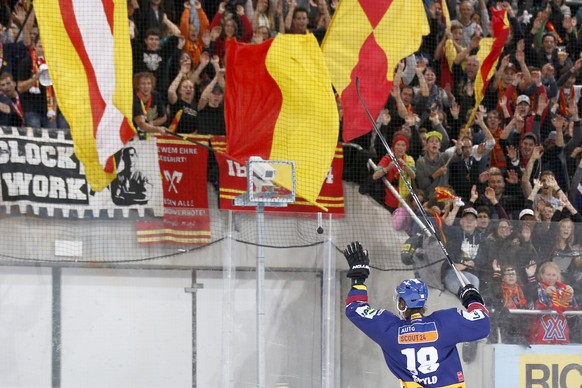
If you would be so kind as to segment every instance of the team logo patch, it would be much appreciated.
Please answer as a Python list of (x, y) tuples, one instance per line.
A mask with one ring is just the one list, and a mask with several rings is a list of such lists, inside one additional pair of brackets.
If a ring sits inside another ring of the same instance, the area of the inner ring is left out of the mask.
[(476, 309), (470, 312), (464, 311), (466, 310), (457, 309), (458, 313), (461, 315), (466, 319), (472, 321), (480, 320), (485, 318), (485, 315), (483, 311), (479, 309)]
[(429, 322), (425, 323), (414, 323), (410, 325), (399, 327), (398, 332), (398, 344), (415, 344), (435, 342), (439, 337), (437, 328), (434, 322)]
[(566, 321), (559, 319), (558, 315), (551, 314), (553, 315), (547, 315), (542, 318), (542, 325), (544, 332), (543, 341), (549, 341), (553, 340), (562, 341), (568, 340), (565, 333), (566, 327)]
[(369, 306), (361, 306), (356, 309), (356, 313), (364, 318), (371, 319), (379, 313), (378, 310), (373, 309)]

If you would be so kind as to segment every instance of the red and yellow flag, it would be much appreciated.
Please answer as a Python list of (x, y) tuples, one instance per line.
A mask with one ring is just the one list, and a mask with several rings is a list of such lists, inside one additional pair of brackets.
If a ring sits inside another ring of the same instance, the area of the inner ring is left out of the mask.
[(373, 117), (378, 117), (391, 91), (395, 70), (399, 61), (418, 50), (423, 36), (430, 33), (423, 0), (342, 0), (338, 6), (323, 42), (322, 48), (334, 87), (340, 96), (343, 107), (343, 139), (348, 141), (367, 133), (373, 128), (357, 96), (356, 89), (356, 78), (360, 78), (360, 93)]
[(445, 27), (448, 28), (450, 28), (451, 21), (450, 18), (450, 14), (449, 12), (447, 0), (440, 0), (441, 8), (442, 6), (443, 18), (443, 22), (445, 23)]
[(491, 22), (493, 30), (493, 37), (481, 39), (477, 56), (480, 62), (480, 66), (475, 81), (474, 89), (475, 101), (475, 105), (463, 133), (467, 131), (469, 126), (472, 122), (475, 115), (483, 98), (491, 78), (495, 73), (498, 61), (510, 32), (510, 24), (505, 10), (499, 10), (490, 8), (492, 17)]
[[(253, 156), (259, 156), (266, 160), (294, 161), (296, 166), (296, 193), (314, 205), (334, 157), (339, 131), (339, 117), (328, 71), (316, 39), (313, 35), (282, 35), (257, 45), (241, 44), (232, 39), (227, 45), (226, 64), (225, 119), (227, 130), (227, 153), (229, 157), (243, 163)], [(287, 188), (291, 187), (290, 176), (281, 176), (277, 169), (277, 183)]]
[(115, 176), (114, 154), (135, 135), (132, 120), (132, 60), (128, 26), (126, 1), (76, 0), (35, 0), (34, 5), (46, 58), (59, 106), (70, 125), (76, 154), (84, 166), (87, 179), (93, 191), (102, 191)]

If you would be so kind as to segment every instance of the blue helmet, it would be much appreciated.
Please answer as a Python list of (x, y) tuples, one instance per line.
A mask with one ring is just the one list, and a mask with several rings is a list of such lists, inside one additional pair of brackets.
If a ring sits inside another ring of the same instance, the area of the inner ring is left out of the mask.
[(422, 280), (418, 279), (410, 279), (404, 281), (396, 288), (396, 292), (399, 298), (403, 299), (405, 303), (407, 308), (422, 308), (425, 304), (428, 297), (428, 288)]

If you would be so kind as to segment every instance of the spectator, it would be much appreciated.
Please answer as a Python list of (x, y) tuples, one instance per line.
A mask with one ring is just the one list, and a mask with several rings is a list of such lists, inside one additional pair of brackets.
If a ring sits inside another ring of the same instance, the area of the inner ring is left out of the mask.
[[(24, 25), (19, 39), (15, 42), (10, 43), (16, 37), (11, 30), (5, 28), (5, 25), (0, 25), (0, 42), (0, 54), (2, 54), (2, 60), (0, 60), (1, 72), (5, 71), (18, 77), (18, 67), (20, 62), (29, 55), (31, 51), (39, 33), (38, 27), (35, 23), (35, 10), (32, 8)], [(10, 37), (6, 35), (12, 35)]]
[[(455, 202), (452, 210), (446, 218), (443, 229), (447, 238), (446, 247), (454, 263), (455, 268), (463, 274), (469, 282), (479, 289), (480, 281), (477, 275), (477, 269), (475, 260), (481, 245), (484, 243), (484, 239), (476, 231), (478, 212), (473, 208), (466, 208), (462, 211), (462, 215), (458, 225), (453, 225), (454, 220), (459, 208), (459, 204)], [(455, 294), (461, 285), (453, 269), (451, 268), (449, 263), (445, 261), (442, 267), (442, 274), (445, 288), (452, 293)]]
[[(477, 220), (477, 226), (476, 230), (481, 236), (483, 239), (489, 235), (489, 228), (491, 221), (491, 213), (488, 207), (484, 206), (480, 206), (476, 208), (478, 213)], [(474, 190), (476, 191), (476, 186)]]
[(17, 79), (17, 90), (20, 95), (24, 117), (25, 125), (35, 128), (69, 128), (68, 124), (63, 116), (58, 109), (56, 97), (52, 86), (52, 82), (45, 82), (41, 83), (41, 76), (45, 78), (49, 70), (44, 59), (44, 50), (39, 36), (37, 36), (29, 56), (23, 59), (18, 66)]
[(573, 65), (572, 61), (568, 58), (564, 58), (560, 59), (558, 53), (556, 37), (551, 33), (546, 33), (543, 35), (541, 47), (537, 49), (533, 49), (533, 42), (535, 34), (542, 28), (538, 23), (534, 22), (530, 34), (526, 34), (525, 51), (527, 60), (530, 65), (540, 68), (549, 63), (555, 70), (558, 75), (562, 75), (566, 71)]
[[(392, 214), (392, 219), (391, 224), (393, 229), (397, 231), (403, 230), (410, 236), (412, 235), (412, 231), (413, 225), (411, 225), (411, 217), (405, 207), (398, 207)], [(411, 193), (409, 193), (404, 199), (404, 200), (412, 210), (419, 215), (421, 215), (418, 206)], [(413, 190), (417, 197), (419, 202), (422, 204), (425, 198), (424, 193), (418, 189)]]
[[(490, 306), (494, 306), (494, 313), (492, 321), (499, 329), (501, 336), (501, 342), (505, 344), (522, 344), (526, 343), (526, 334), (524, 330), (523, 318), (519, 315), (510, 314), (507, 310), (512, 309), (526, 309), (530, 302), (527, 297), (531, 294), (530, 288), (535, 287), (535, 277), (536, 265), (533, 261), (526, 269), (528, 276), (528, 282), (524, 290), (518, 281), (517, 272), (515, 268), (509, 265), (502, 266), (494, 259), (492, 264), (493, 272), (492, 295), (493, 301)], [(492, 329), (492, 334), (497, 334)]]
[[(450, 28), (446, 30), (444, 35), (435, 49), (434, 56), (435, 61), (440, 61), (441, 64), (440, 69), (440, 84), (443, 88), (448, 86), (449, 89), (453, 89), (452, 69), (456, 56), (467, 47), (462, 44), (463, 32), (463, 25), (457, 21), (451, 21)], [(462, 64), (463, 68), (466, 64), (466, 61)]]
[(448, 164), (453, 152), (440, 152), (446, 150), (446, 145), (443, 150), (443, 143), (448, 145), (449, 139), (436, 113), (430, 116), (437, 129), (427, 133), (426, 148), (425, 154), (418, 159), (416, 163), (416, 181), (418, 188), (427, 193), (432, 193), (437, 186), (446, 186), (448, 183), (447, 170), (448, 172)]
[(198, 128), (197, 121), (197, 105), (194, 98), (195, 88), (194, 84), (191, 80), (180, 73), (173, 82), (168, 91), (168, 98), (170, 106), (168, 124), (168, 129), (174, 133), (192, 133), (196, 132)]
[[(555, 142), (548, 142), (548, 149), (541, 161), (544, 162), (544, 158), (549, 159), (546, 164), (547, 168), (553, 171), (560, 186), (567, 192), (570, 188), (570, 176), (568, 172), (568, 165), (573, 154), (576, 149), (582, 142), (582, 129), (578, 113), (578, 107), (576, 101), (570, 101), (567, 112), (570, 118), (565, 118), (561, 113), (552, 123), (556, 129), (556, 138)], [(562, 149), (560, 146), (560, 136), (565, 144)], [(557, 153), (557, 157), (550, 158), (551, 155)]]
[[(506, 159), (511, 163), (507, 165), (509, 170), (520, 170), (526, 168), (538, 139), (534, 133), (525, 133), (520, 141), (521, 134), (524, 129), (525, 122), (521, 114), (516, 113), (511, 121), (504, 129), (500, 136), (499, 142), (501, 146), (506, 154)], [(535, 172), (537, 168), (535, 164), (531, 167)]]
[(521, 227), (517, 234), (515, 240), (518, 244), (518, 249), (511, 252), (510, 254), (512, 257), (509, 261), (510, 264), (515, 266), (517, 273), (518, 281), (523, 285), (528, 284), (530, 274), (528, 274), (528, 267), (534, 264), (538, 265), (540, 262), (540, 257), (534, 245), (534, 235), (535, 221), (530, 219), (533, 213), (530, 209), (524, 209), (520, 214), (520, 222), (515, 225)]
[(168, 85), (168, 64), (173, 63), (178, 64), (182, 48), (184, 47), (185, 41), (183, 37), (178, 38), (174, 36), (167, 39), (162, 46), (161, 41), (161, 32), (157, 29), (150, 29), (146, 31), (144, 41), (144, 47), (136, 47), (134, 51), (134, 74), (145, 72), (150, 72), (156, 77), (156, 91), (166, 100)]
[(253, 36), (253, 30), (252, 25), (245, 13), (244, 6), (239, 4), (236, 5), (236, 14), (226, 10), (226, 4), (224, 1), (219, 4), (219, 9), (212, 21), (210, 27), (213, 39), (210, 45), (210, 53), (214, 56), (219, 56), (222, 65), (224, 62), (224, 56), (226, 48), (226, 44), (229, 40), (234, 38), (241, 42), (247, 43), (250, 42)]
[(167, 117), (165, 111), (165, 106), (159, 93), (155, 90), (156, 82), (155, 76), (151, 73), (147, 72), (144, 72), (134, 75), (134, 88), (136, 92), (133, 105), (133, 113), (134, 123), (137, 129), (145, 132), (161, 134), (166, 134), (167, 128), (163, 126), (167, 122)]
[(199, 134), (225, 135), (224, 106), (223, 107), (224, 91), (219, 80), (224, 78), (224, 70), (220, 70), (213, 80), (206, 86), (201, 95), (198, 105), (198, 118)]
[(479, 196), (475, 204), (478, 206), (486, 206), (490, 209), (493, 219), (502, 218), (507, 218), (513, 212), (518, 212), (523, 208), (524, 200), (518, 182), (518, 174), (513, 170), (507, 170), (508, 177), (504, 179), (502, 172), (497, 168), (493, 167), (479, 175), (479, 182), (487, 182), (486, 186), (481, 190), (484, 194)]
[(21, 26), (23, 29), (24, 22), (26, 18), (26, 10), (22, 2), (16, 2), (11, 8), (6, 3), (2, 3), (0, 10), (0, 44), (4, 45), (16, 43), (24, 39), (24, 35), (21, 31)]
[(428, 7), (428, 12), (427, 14), (429, 22), (430, 32), (428, 36), (424, 36), (419, 50), (423, 57), (427, 58), (430, 64), (434, 62), (434, 55), (440, 41), (445, 35), (445, 25), (443, 21), (443, 11), (441, 3), (437, 0), (430, 0)]
[(314, 26), (310, 30), (309, 25), (310, 21), (308, 9), (302, 7), (298, 7), (295, 0), (290, 0), (288, 13), (285, 19), (285, 28), (286, 32), (296, 34), (304, 34), (313, 33), (321, 44), (327, 28), (331, 20), (329, 10), (325, 0), (317, 0), (317, 10), (318, 10)]
[(476, 184), (480, 172), (479, 163), (472, 154), (473, 147), (472, 142), (470, 137), (466, 136), (461, 140), (456, 142), (455, 152), (450, 161), (450, 168), (452, 172), (448, 181), (455, 191), (455, 193), (465, 201), (470, 199), (471, 188)]
[(277, 0), (276, 10), (273, 12), (271, 0), (252, 0), (254, 11), (252, 21), (253, 30), (256, 32), (259, 27), (266, 27), (271, 32), (272, 36), (268, 36), (267, 39), (274, 37), (277, 31), (284, 33), (285, 25), (283, 11), (283, 0)]
[[(530, 67), (530, 71), (531, 81), (532, 85), (524, 90), (515, 101), (514, 106), (512, 97), (516, 91), (516, 85), (519, 85), (524, 76), (518, 73), (514, 78), (512, 84), (508, 86), (504, 94), (505, 98), (503, 102), (507, 107), (508, 111), (515, 108), (515, 113), (514, 117), (518, 122), (513, 124), (510, 128), (505, 128), (501, 138), (506, 140), (510, 133), (514, 136), (513, 143), (518, 144), (528, 132), (532, 132), (534, 120), (539, 120), (541, 128), (545, 129), (548, 103), (548, 96), (545, 87), (542, 82), (542, 72), (537, 68)], [(538, 141), (541, 139), (537, 133)], [(522, 127), (520, 121), (524, 121)]]
[(24, 114), (19, 94), (16, 89), (16, 84), (11, 74), (7, 72), (0, 73), (0, 91), (3, 95), (0, 95), (0, 125), (5, 126), (15, 126), (19, 127), (24, 126)]
[(475, 114), (475, 122), (482, 131), (486, 140), (485, 142), (474, 146), (471, 137), (465, 135), (462, 140), (456, 143), (455, 152), (451, 160), (451, 170), (456, 173), (451, 175), (449, 183), (455, 188), (455, 192), (465, 200), (470, 200), (470, 195), (471, 187), (478, 183), (478, 178), (481, 172), (481, 161), (484, 156), (488, 156), (489, 152), (494, 148), (495, 141), (491, 133), (483, 121), (483, 112), (480, 111)]
[[(421, 126), (427, 119), (431, 112), (437, 110), (437, 109), (442, 111), (450, 109), (452, 104), (455, 100), (453, 95), (448, 91), (439, 87), (436, 83), (437, 79), (435, 71), (432, 67), (425, 67), (424, 62), (420, 61), (417, 64), (417, 69), (422, 72), (417, 74), (420, 86), (414, 88), (414, 97), (413, 102), (414, 106), (418, 107), (418, 113), (421, 119)], [(426, 89), (424, 86), (426, 83)]]
[(183, 52), (180, 56), (180, 67), (174, 79), (175, 82), (176, 77), (188, 79), (196, 86), (200, 85), (204, 76), (202, 75), (206, 69), (207, 65), (211, 62), (208, 52), (203, 52), (200, 58), (199, 65), (196, 67), (190, 56), (187, 52)]
[[(146, 0), (145, 3), (140, 6), (135, 15), (135, 21), (137, 26), (137, 30), (141, 32), (145, 32), (151, 29), (158, 30), (161, 38), (163, 36), (180, 35), (179, 28), (173, 23), (170, 20), (165, 12), (163, 0)], [(147, 34), (143, 37), (147, 39)]]
[(475, 259), (476, 266), (478, 271), (477, 274), (480, 280), (480, 289), (486, 299), (491, 297), (490, 285), (492, 277), (492, 265), (494, 260), (502, 266), (510, 265), (515, 266), (514, 261), (517, 255), (518, 243), (513, 237), (513, 227), (510, 221), (505, 219), (501, 219), (493, 226), (493, 233), (483, 239), (483, 243), (480, 247)]
[(578, 59), (571, 68), (560, 77), (557, 82), (558, 92), (559, 111), (563, 114), (567, 116), (570, 114), (568, 107), (573, 101), (577, 105), (581, 95), (582, 85), (577, 85), (576, 82), (580, 67), (582, 67), (582, 59)]
[(540, 315), (535, 318), (530, 326), (529, 335), (529, 342), (532, 344), (566, 344), (570, 343), (569, 327), (567, 318), (560, 313), (570, 310), (578, 310), (578, 306), (574, 297), (574, 292), (572, 287), (562, 282), (560, 269), (554, 262), (546, 262), (539, 267), (538, 278), (538, 282), (536, 286), (537, 298), (535, 302), (534, 309), (543, 310), (551, 309), (558, 313)]
[[(454, 85), (454, 94), (461, 107), (460, 116), (465, 117), (468, 111), (475, 106), (474, 86), (476, 78), (480, 65), (479, 59), (474, 55), (469, 55), (472, 50), (477, 48), (479, 44), (479, 38), (474, 38), (469, 46), (458, 54), (454, 61), (452, 72)], [(466, 59), (467, 60), (465, 69), (462, 68), (461, 63)]]
[(555, 242), (546, 260), (550, 260), (557, 265), (560, 270), (560, 274), (562, 279), (569, 284), (573, 282), (572, 276), (574, 272), (574, 258), (581, 254), (574, 249), (574, 235), (575, 226), (572, 220), (568, 218), (566, 218), (559, 221), (558, 226), (555, 230)]
[[(406, 197), (409, 193), (408, 187), (404, 181), (406, 178), (410, 183), (416, 178), (415, 169), (415, 162), (413, 158), (406, 154), (409, 147), (409, 141), (407, 137), (402, 134), (394, 135), (392, 148), (399, 165), (405, 173), (404, 177), (401, 176), (395, 164), (389, 156), (385, 155), (380, 161), (373, 175), (373, 180), (378, 180), (385, 176), (388, 182), (394, 187), (401, 197)], [(385, 188), (385, 207), (392, 213), (399, 205), (399, 201), (386, 186)]]
[(470, 41), (476, 34), (480, 34), (482, 36), (486, 35), (489, 27), (490, 21), (485, 0), (479, 0), (479, 6), (481, 18), (481, 24), (479, 25), (472, 20), (472, 15), (476, 12), (470, 0), (462, 0), (459, 5), (459, 14), (457, 20), (463, 27), (463, 36), (462, 43), (464, 46), (468, 46)]
[[(535, 208), (540, 200), (543, 200), (547, 207), (548, 205), (556, 209), (560, 206), (560, 202), (556, 196), (561, 189), (557, 183), (555, 179), (554, 174), (550, 171), (543, 171), (540, 176), (541, 189), (535, 196), (533, 202), (533, 207)], [(538, 153), (538, 148), (536, 148), (530, 161), (537, 157)], [(524, 193), (529, 195), (529, 192), (524, 189)], [(525, 181), (526, 174), (524, 174), (524, 179)]]
[(259, 44), (266, 41), (271, 38), (271, 32), (268, 27), (264, 26), (260, 26), (255, 29), (254, 30), (253, 39), (252, 37), (251, 43), (255, 44)]
[(489, 163), (490, 167), (496, 167), (502, 169), (507, 166), (507, 160), (505, 154), (501, 145), (499, 141), (502, 130), (500, 123), (501, 123), (500, 114), (497, 110), (493, 109), (488, 112), (486, 120), (487, 127), (492, 136), (495, 141), (495, 145), (489, 155)]
[[(486, 90), (483, 104), (489, 109), (497, 109), (499, 113), (504, 113), (505, 118), (510, 117), (509, 111), (505, 112), (503, 108), (508, 106), (507, 103), (512, 107), (516, 106), (516, 101), (519, 95), (516, 89), (523, 90), (531, 83), (531, 75), (528, 67), (525, 61), (525, 55), (523, 51), (523, 40), (518, 43), (518, 47), (515, 52), (515, 58), (516, 64), (512, 63), (509, 55), (504, 56), (499, 67), (496, 72), (494, 77)], [(505, 95), (505, 101), (501, 101)]]
[(184, 9), (181, 17), (180, 26), (180, 31), (185, 40), (183, 51), (189, 55), (193, 63), (193, 67), (197, 67), (200, 63), (202, 54), (207, 48), (202, 38), (209, 29), (210, 24), (200, 2), (198, 0), (194, 1), (195, 11), (197, 15), (198, 24), (194, 23), (191, 23), (191, 8), (188, 2), (184, 2)]

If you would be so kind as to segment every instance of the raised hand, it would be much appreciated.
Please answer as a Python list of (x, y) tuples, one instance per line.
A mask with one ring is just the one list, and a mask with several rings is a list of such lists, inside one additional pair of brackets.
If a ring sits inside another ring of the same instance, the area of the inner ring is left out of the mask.
[(450, 110), (451, 114), (454, 119), (458, 119), (459, 118), (460, 110), (460, 106), (458, 103), (454, 102), (451, 105)]
[(363, 283), (368, 276), (370, 272), (369, 267), (369, 259), (367, 250), (364, 250), (361, 244), (357, 241), (349, 244), (343, 253), (350, 267), (350, 269), (347, 274), (347, 277), (359, 282)]
[(531, 277), (535, 275), (537, 269), (537, 265), (535, 261), (534, 260), (530, 260), (530, 261), (526, 267), (525, 266), (526, 273), (528, 277)]
[(507, 146), (506, 148), (509, 160), (512, 161), (513, 161), (517, 159), (517, 150), (515, 146), (511, 145)]
[(541, 146), (535, 146), (532, 152), (532, 156), (531, 157), (535, 160), (536, 160), (540, 159), (543, 155), (544, 151), (544, 147), (540, 145)]
[(507, 183), (512, 184), (516, 184), (519, 182), (519, 178), (517, 172), (514, 170), (507, 170), (507, 174), (508, 176), (506, 179)]
[(484, 192), (485, 197), (493, 204), (496, 204), (497, 202), (497, 201), (494, 189), (490, 187), (487, 187)]

